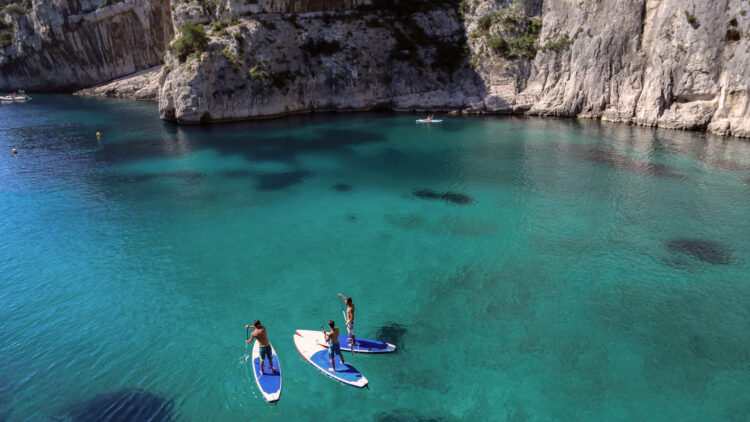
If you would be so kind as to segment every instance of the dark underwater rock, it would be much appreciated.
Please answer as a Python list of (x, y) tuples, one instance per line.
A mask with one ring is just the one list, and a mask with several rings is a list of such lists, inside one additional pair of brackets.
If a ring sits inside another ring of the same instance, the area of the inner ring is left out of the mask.
[(234, 169), (236, 170), (230, 170), (222, 172), (222, 175), (228, 178), (237, 179), (252, 177), (256, 175), (257, 174), (253, 172), (248, 170)]
[(639, 162), (619, 154), (612, 150), (600, 147), (590, 147), (579, 151), (580, 156), (583, 160), (596, 163), (607, 164), (615, 168), (627, 170), (639, 174), (675, 178), (682, 178), (686, 176), (676, 171), (670, 166), (663, 164)]
[(397, 346), (397, 349), (401, 349), (403, 346), (403, 338), (408, 331), (406, 326), (396, 323), (389, 323), (381, 327), (377, 330), (375, 340), (377, 340), (393, 344)]
[(344, 183), (340, 183), (333, 186), (333, 189), (340, 192), (347, 192), (352, 190), (353, 188), (353, 186), (349, 184)]
[(165, 177), (169, 177), (178, 179), (182, 180), (185, 184), (192, 185), (196, 185), (200, 183), (205, 176), (205, 174), (201, 172), (193, 170), (182, 170), (164, 174)]
[(699, 160), (712, 166), (718, 168), (726, 170), (737, 171), (750, 171), (750, 165), (735, 162), (726, 160), (712, 159), (705, 159), (701, 158)]
[(95, 422), (99, 421), (116, 422), (134, 422), (138, 421), (169, 422), (174, 421), (174, 404), (172, 400), (168, 400), (143, 390), (132, 388), (115, 392), (100, 394), (87, 401), (74, 406), (66, 411), (65, 415), (75, 422)]
[(458, 204), (468, 204), (474, 201), (473, 199), (467, 195), (461, 193), (449, 192), (445, 192), (441, 193), (427, 189), (422, 189), (413, 192), (413, 195), (422, 199), (437, 199), (446, 201)]
[(302, 182), (304, 178), (308, 176), (310, 172), (304, 171), (292, 171), (280, 173), (260, 174), (255, 176), (257, 181), (257, 189), (264, 192), (271, 191), (282, 190), (286, 188)]
[(730, 258), (731, 252), (724, 246), (716, 242), (696, 239), (678, 239), (670, 241), (666, 245), (667, 249), (673, 252), (677, 252), (690, 255), (702, 261), (714, 264), (719, 264), (726, 265), (731, 263)]

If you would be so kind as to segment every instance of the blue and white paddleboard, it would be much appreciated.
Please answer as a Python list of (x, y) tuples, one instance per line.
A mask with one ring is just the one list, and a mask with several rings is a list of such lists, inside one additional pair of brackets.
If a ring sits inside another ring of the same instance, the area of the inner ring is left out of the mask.
[[(386, 353), (391, 353), (396, 351), (396, 346), (392, 344), (374, 340), (357, 337), (355, 337), (354, 353), (361, 353), (377, 354)], [(327, 348), (328, 345), (322, 332), (309, 330), (298, 330), (297, 332), (302, 334), (305, 336), (314, 336), (319, 344)], [(342, 351), (352, 352), (352, 350), (350, 337), (342, 330), (339, 339), (340, 346)]]
[[(309, 335), (315, 331), (301, 330), (295, 331), (294, 340), (295, 346), (300, 353), (309, 363), (328, 376), (345, 384), (360, 388), (362, 388), (368, 385), (368, 380), (355, 368), (348, 362), (344, 365), (341, 364), (338, 356), (335, 356), (336, 371), (332, 370), (328, 355), (328, 349), (318, 343), (317, 337)], [(323, 332), (317, 332), (321, 337)]]
[(275, 372), (270, 374), (269, 363), (265, 361), (265, 374), (261, 374), (259, 344), (260, 343), (256, 340), (253, 347), (252, 354), (252, 362), (253, 372), (258, 386), (265, 399), (270, 403), (277, 402), (280, 398), (282, 386), (282, 379), (280, 365), (275, 350), (272, 345), (272, 359)]

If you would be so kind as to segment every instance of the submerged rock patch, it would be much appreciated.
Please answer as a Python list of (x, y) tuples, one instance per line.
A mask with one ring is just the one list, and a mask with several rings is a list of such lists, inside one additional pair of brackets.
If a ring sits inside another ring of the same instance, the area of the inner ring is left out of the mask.
[(205, 174), (201, 172), (193, 170), (182, 170), (164, 174), (165, 177), (175, 178), (180, 180), (189, 185), (196, 185), (200, 183), (205, 176)]
[(592, 147), (581, 150), (580, 155), (583, 160), (596, 163), (607, 164), (615, 168), (627, 170), (635, 173), (656, 176), (676, 178), (682, 178), (686, 176), (676, 171), (670, 166), (664, 164), (640, 162), (619, 154), (614, 151), (600, 147)]
[(353, 186), (349, 184), (343, 183), (338, 183), (340, 184), (333, 185), (333, 189), (340, 192), (347, 192), (352, 190)]
[(74, 406), (66, 411), (65, 415), (70, 417), (70, 420), (77, 422), (89, 422), (102, 421), (119, 422), (140, 421), (169, 422), (174, 420), (173, 401), (160, 397), (149, 392), (134, 388), (129, 388), (117, 392), (100, 394), (87, 401)]
[(726, 160), (710, 159), (700, 159), (700, 161), (710, 165), (714, 167), (726, 170), (737, 171), (750, 171), (750, 165), (735, 162)]
[(468, 204), (474, 201), (470, 196), (461, 193), (449, 192), (438, 192), (427, 189), (422, 189), (413, 192), (413, 195), (422, 199), (437, 199), (446, 201), (458, 204)]
[(291, 172), (260, 174), (256, 175), (257, 189), (261, 191), (271, 191), (282, 190), (291, 186), (301, 183), (303, 179), (309, 175), (309, 172), (305, 171), (291, 171)]
[(253, 172), (248, 170), (235, 169), (237, 170), (231, 170), (225, 171), (221, 174), (227, 178), (238, 179), (245, 178), (254, 176), (257, 174)]
[(726, 265), (731, 263), (730, 258), (731, 252), (724, 246), (716, 242), (696, 239), (677, 239), (667, 243), (666, 246), (668, 250), (685, 254), (692, 256), (702, 261), (714, 264), (719, 264)]
[(396, 323), (389, 323), (381, 327), (380, 327), (376, 333), (376, 340), (382, 341), (396, 345), (398, 349), (401, 349), (403, 345), (403, 336), (408, 332), (406, 326)]

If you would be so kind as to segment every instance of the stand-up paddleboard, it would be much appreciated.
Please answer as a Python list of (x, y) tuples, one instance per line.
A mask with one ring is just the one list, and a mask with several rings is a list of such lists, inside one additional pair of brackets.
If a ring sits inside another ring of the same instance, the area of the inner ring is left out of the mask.
[(431, 120), (425, 119), (417, 119), (416, 122), (418, 124), (440, 123), (442, 123), (442, 120), (440, 119), (435, 119)]
[[(328, 376), (345, 384), (360, 388), (362, 388), (368, 385), (368, 380), (355, 368), (348, 362), (344, 365), (341, 364), (338, 356), (334, 356), (334, 361), (336, 365), (336, 371), (332, 370), (330, 361), (328, 355), (328, 349), (318, 343), (317, 338), (310, 335), (314, 331), (302, 330), (295, 331), (294, 340), (295, 346), (300, 353), (309, 363)], [(317, 333), (322, 337), (322, 332)]]
[(265, 361), (265, 374), (261, 374), (260, 357), (260, 347), (258, 341), (256, 340), (253, 347), (252, 354), (252, 362), (253, 372), (258, 386), (265, 399), (270, 403), (277, 402), (280, 398), (282, 386), (282, 381), (280, 365), (275, 351), (272, 345), (272, 359), (275, 372), (270, 374), (269, 363)]
[[(368, 353), (372, 354), (391, 353), (396, 352), (396, 347), (395, 345), (379, 341), (357, 337), (355, 337), (355, 344), (353, 352), (358, 353)], [(328, 345), (322, 332), (309, 330), (298, 330), (297, 332), (302, 334), (304, 336), (311, 336), (315, 338), (319, 345), (327, 348)], [(342, 351), (352, 352), (351, 342), (351, 338), (343, 332), (339, 336), (339, 342)]]

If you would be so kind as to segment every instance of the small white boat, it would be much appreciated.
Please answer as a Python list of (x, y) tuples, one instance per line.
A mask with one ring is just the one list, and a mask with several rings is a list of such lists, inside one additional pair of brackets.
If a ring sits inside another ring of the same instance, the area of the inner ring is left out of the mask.
[(23, 102), (32, 98), (28, 96), (24, 94), (25, 95), (16, 95), (0, 96), (0, 101), (5, 102)]
[(418, 124), (423, 124), (438, 123), (442, 123), (443, 120), (439, 119), (434, 119), (430, 120), (426, 119), (417, 119), (416, 122)]

